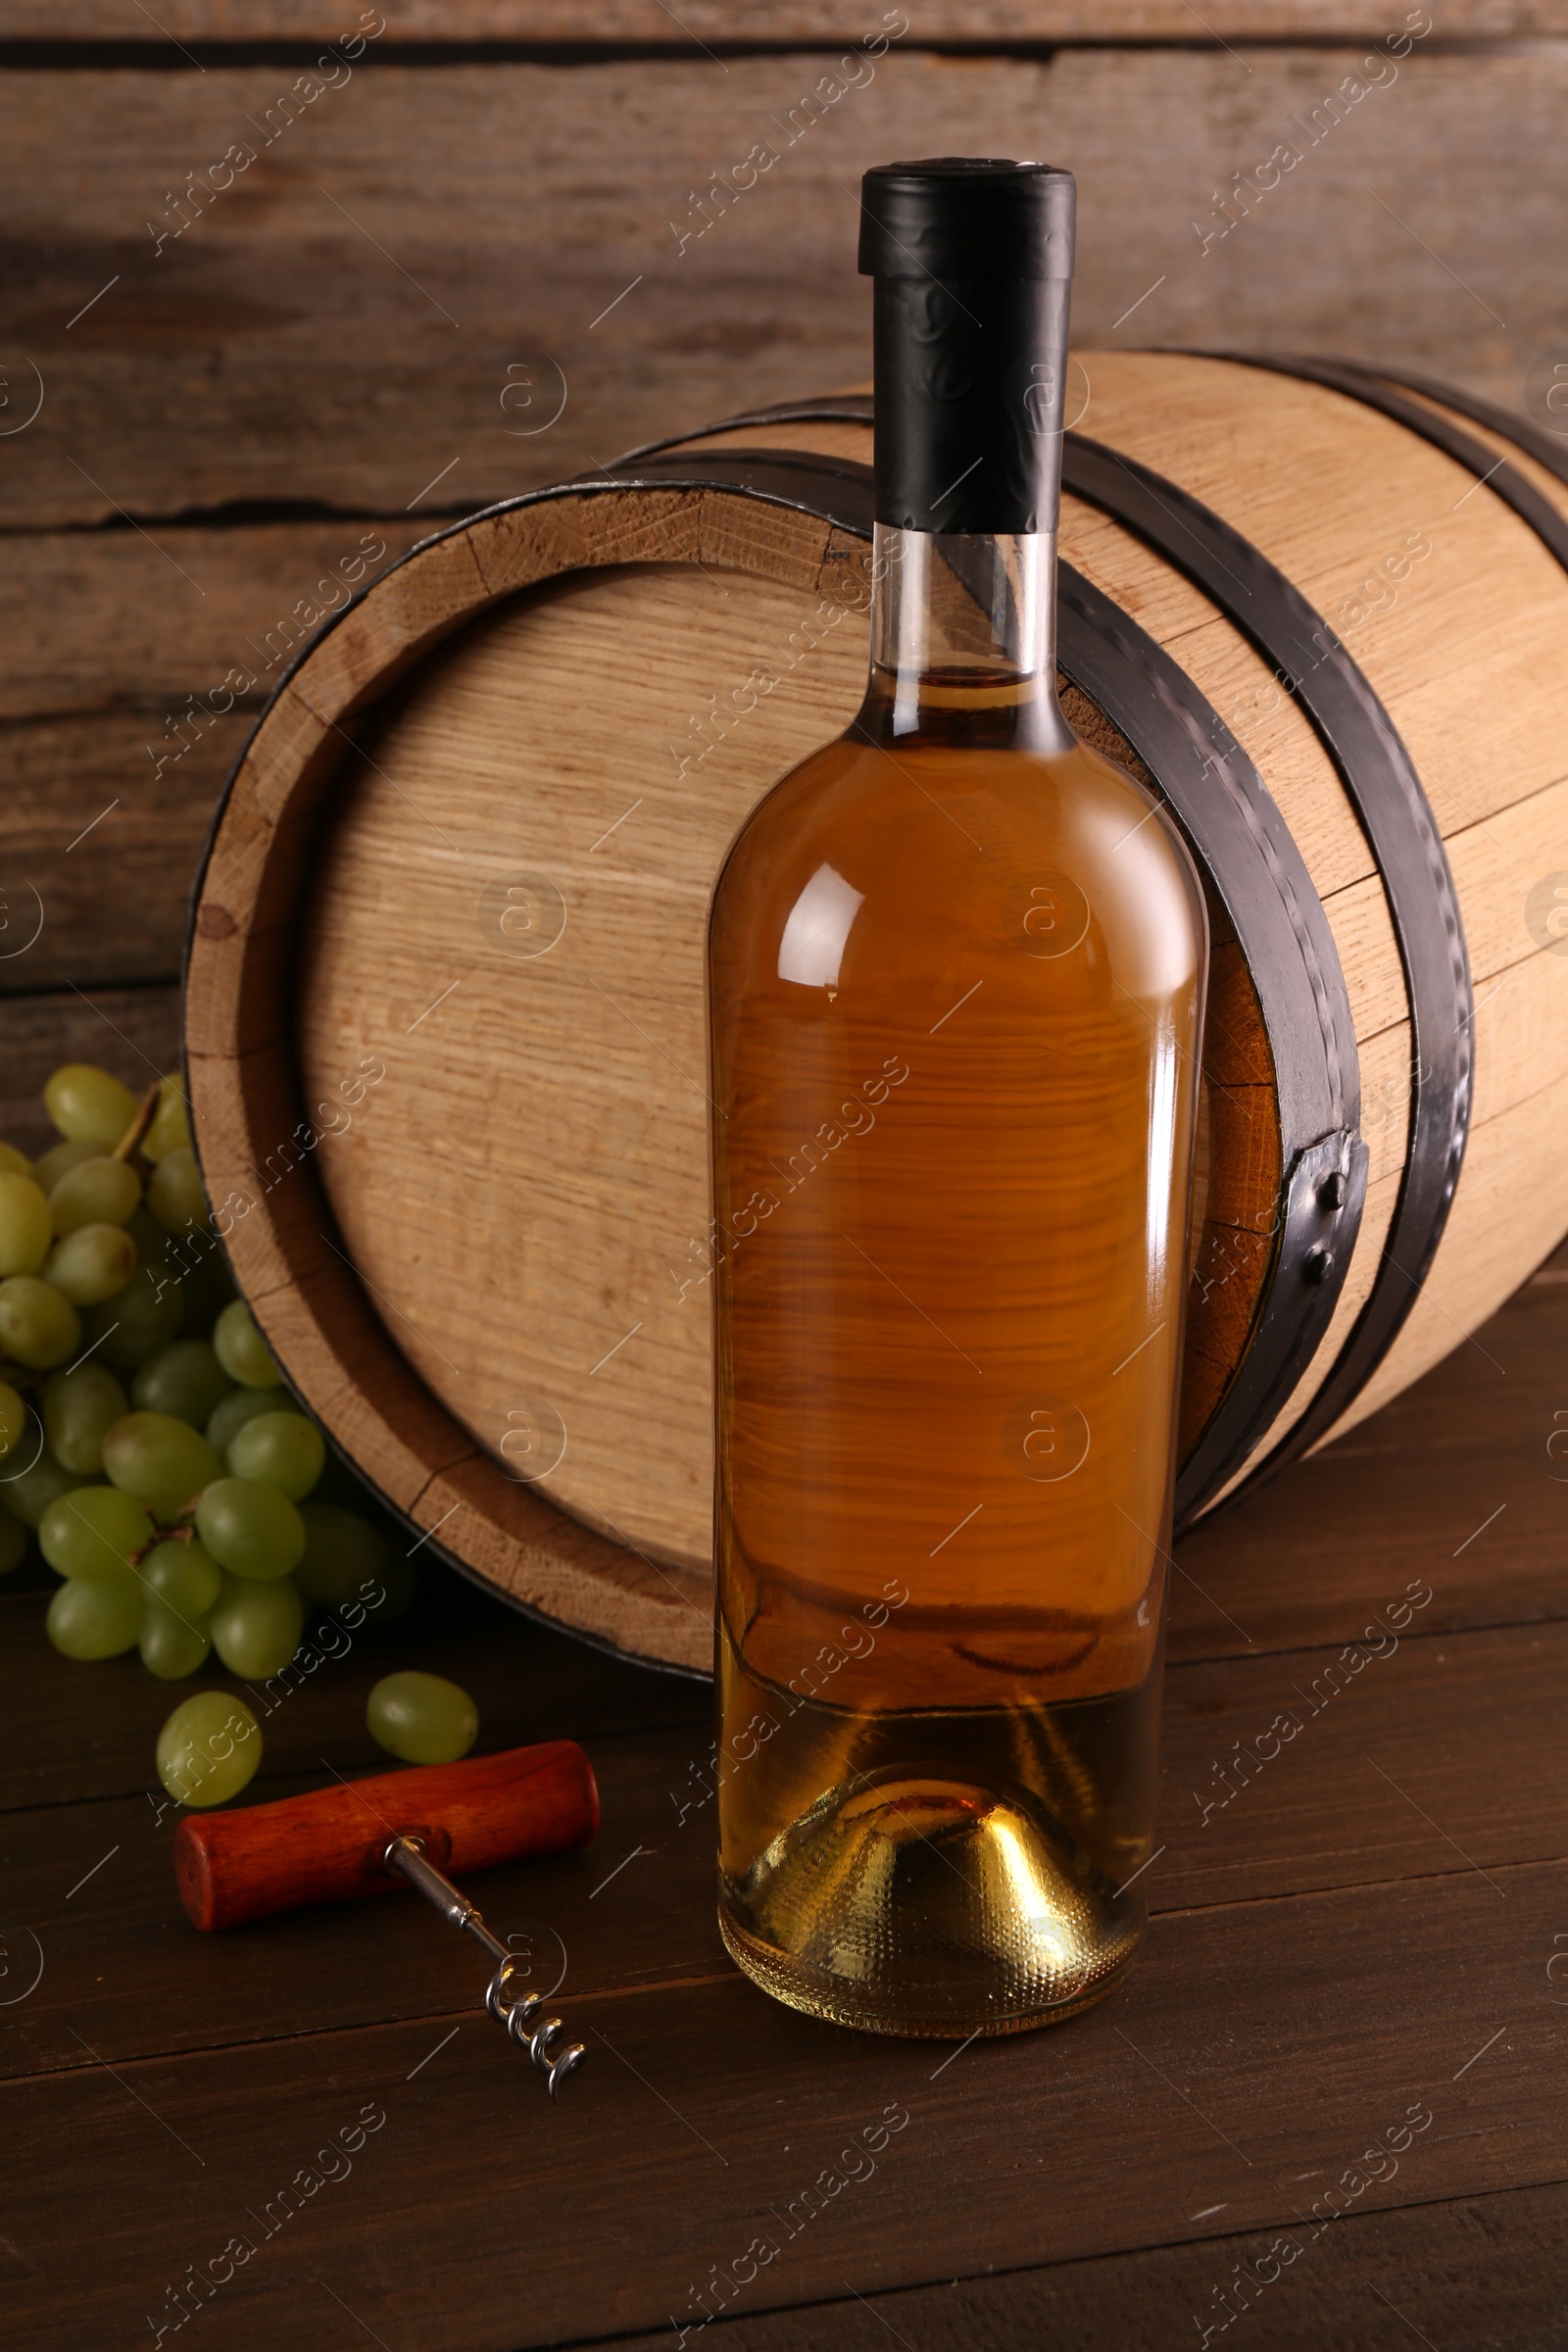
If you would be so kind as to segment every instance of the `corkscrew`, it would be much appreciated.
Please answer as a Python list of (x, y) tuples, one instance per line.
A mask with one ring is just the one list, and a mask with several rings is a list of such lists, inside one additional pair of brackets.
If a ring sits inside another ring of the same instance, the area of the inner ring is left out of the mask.
[(173, 1843), (176, 1877), (183, 1905), (196, 1928), (211, 1932), (310, 1903), (391, 1892), (405, 1883), (478, 1942), (496, 1963), (483, 1998), (486, 2009), (546, 2077), (551, 2096), (588, 2056), (582, 2043), (562, 2044), (563, 2020), (542, 2014), (550, 1995), (516, 1988), (520, 1962), (487, 1928), (480, 1913), (439, 1865), (466, 1871), (529, 1856), (564, 1852), (590, 1842), (599, 1825), (598, 1791), (589, 1760), (572, 1741), (552, 1741), (449, 1765), (412, 1768), (236, 1812), (192, 1814), (180, 1823)]
[(385, 1844), (382, 1854), (383, 1867), (402, 1876), (454, 1925), (471, 1935), (498, 1962), (485, 1993), (485, 2008), (546, 2075), (550, 2094), (555, 2097), (559, 2083), (582, 2065), (588, 2053), (584, 2044), (574, 2042), (558, 2051), (554, 2044), (564, 2029), (560, 2017), (547, 2017), (534, 2029), (531, 2021), (549, 1996), (534, 1991), (519, 1998), (511, 1996), (509, 1987), (516, 1967), (515, 1957), (489, 1932), (477, 1908), (428, 1861), (419, 1838), (399, 1834)]

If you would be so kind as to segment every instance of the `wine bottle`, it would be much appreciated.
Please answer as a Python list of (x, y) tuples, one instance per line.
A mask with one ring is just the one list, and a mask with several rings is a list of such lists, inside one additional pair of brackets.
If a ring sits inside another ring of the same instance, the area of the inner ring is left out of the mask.
[(709, 939), (711, 1172), (721, 1259), (715, 1281), (717, 1753), (721, 1934), (740, 1967), (782, 2001), (844, 2026), (935, 2037), (1016, 2032), (1071, 2014), (1115, 1984), (1145, 1927), (1190, 1198), (1208, 934), (1194, 863), (1156, 798), (1072, 733), (1056, 697), (1054, 575), (1075, 197), (1072, 175), (1044, 164), (944, 159), (875, 169), (863, 180), (860, 270), (874, 279), (875, 484), (870, 683), (851, 729), (776, 783), (741, 827), (715, 889)]

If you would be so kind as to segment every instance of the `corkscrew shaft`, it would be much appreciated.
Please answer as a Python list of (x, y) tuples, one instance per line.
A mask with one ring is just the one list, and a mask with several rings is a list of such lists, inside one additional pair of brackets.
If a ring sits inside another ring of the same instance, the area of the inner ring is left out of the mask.
[(485, 2007), (546, 2076), (551, 2096), (556, 2096), (559, 2083), (582, 2065), (588, 2052), (580, 2042), (558, 2046), (564, 2026), (557, 2016), (534, 2021), (547, 1996), (535, 1993), (514, 1997), (510, 1986), (517, 1966), (514, 1957), (486, 1927), (478, 1908), (428, 1860), (418, 1838), (401, 1835), (391, 1838), (382, 1850), (383, 1867), (403, 1878), (453, 1925), (473, 1936), (497, 1963), (486, 1991)]

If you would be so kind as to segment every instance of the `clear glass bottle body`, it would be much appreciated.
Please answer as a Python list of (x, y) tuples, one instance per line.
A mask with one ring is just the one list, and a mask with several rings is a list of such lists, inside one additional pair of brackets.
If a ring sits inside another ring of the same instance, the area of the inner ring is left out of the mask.
[(718, 1783), (721, 1931), (742, 1968), (793, 2006), (867, 2030), (940, 2035), (1019, 2031), (1079, 2009), (1118, 1980), (1142, 1933), (1153, 1809), (1161, 1638), (1206, 941), (1202, 894), (1185, 846), (1145, 789), (1071, 735), (1054, 695), (1053, 541), (877, 530), (871, 687), (855, 727), (775, 785), (739, 833), (715, 892), (709, 943), (714, 1200)]

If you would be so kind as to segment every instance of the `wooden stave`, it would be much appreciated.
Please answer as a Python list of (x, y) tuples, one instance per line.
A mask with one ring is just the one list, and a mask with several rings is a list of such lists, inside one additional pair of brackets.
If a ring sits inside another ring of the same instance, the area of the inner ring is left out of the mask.
[[(1476, 1031), (1504, 1068), (1493, 1082), (1486, 1053), (1477, 1061), (1482, 1102), (1468, 1147), (1468, 1165), (1429, 1279), (1388, 1354), (1318, 1443), (1343, 1436), (1416, 1379), (1486, 1316), (1557, 1242), (1568, 1222), (1568, 1193), (1541, 1137), (1547, 1118), (1559, 1115), (1564, 1094), (1564, 1027), (1560, 1001), (1553, 1021), (1536, 1023), (1545, 1075), (1527, 1081), (1519, 1073), (1529, 1061), (1490, 1010), (1500, 957), (1503, 979), (1524, 972), (1524, 986), (1511, 992), (1511, 1013), (1530, 993), (1549, 992), (1555, 968), (1543, 947), (1524, 955), (1501, 941), (1499, 906), (1508, 910), (1507, 940), (1521, 937), (1515, 900), (1499, 896), (1499, 876), (1486, 874), (1476, 835), (1493, 843), (1497, 829), (1533, 837), (1532, 857), (1568, 864), (1568, 803), (1555, 754), (1556, 722), (1536, 737), (1553, 746), (1552, 764), (1531, 784), (1465, 809), (1444, 828), (1477, 969)], [(1568, 518), (1562, 457), (1521, 420), (1517, 442), (1499, 431), (1499, 414), (1455, 393), (1446, 421), (1476, 443), (1476, 427), (1561, 517)], [(1552, 611), (1545, 658), (1558, 663), (1564, 588), (1559, 534), (1544, 532), (1510, 499), (1498, 498), (1496, 529), (1512, 537), (1516, 615), (1523, 615), (1527, 563), (1550, 578)], [(1504, 1224), (1498, 1196), (1510, 1190), (1510, 1160), (1526, 1181), (1514, 1210), (1518, 1235), (1498, 1276), (1494, 1233)], [(1480, 488), (1483, 469), (1469, 458), (1452, 511), (1494, 494)], [(1423, 382), (1393, 386), (1443, 409), (1438, 386)], [(1331, 398), (1367, 408), (1357, 384), (1332, 387)]]
[(1442, 1240), (1467, 1142), (1472, 1092), (1470, 1024), (1474, 1011), (1467, 954), (1451, 873), (1424, 788), (1397, 731), (1357, 663), (1300, 592), (1231, 524), (1171, 481), (1116, 452), (1087, 444), (1075, 451), (1067, 480), (1189, 573), (1280, 670), (1328, 750), (1373, 854), (1397, 941), (1411, 1027), (1413, 1062), (1409, 1138), (1400, 1187), (1376, 1279), (1354, 1326), (1293, 1430), (1273, 1448), (1255, 1475), (1273, 1475), (1327, 1431), (1386, 1356)]
[[(1531, 529), (1566, 573), (1568, 561), (1568, 453), (1540, 428), (1494, 406), (1431, 380), (1317, 357), (1214, 353), (1215, 358), (1322, 385), (1390, 418), (1464, 466)], [(1391, 1329), (1375, 1352), (1364, 1351), (1359, 1371), (1352, 1368), (1356, 1333), (1351, 1333), (1340, 1359), (1273, 1456), (1253, 1468), (1248, 1484), (1265, 1478), (1366, 1416), (1357, 1399), (1375, 1384), (1405, 1316), (1412, 1310), (1439, 1247), (1459, 1175), (1456, 1156), (1440, 1220), (1413, 1265), (1391, 1232), (1384, 1255), (1404, 1298)], [(1415, 1059), (1411, 1128), (1417, 1123), (1424, 1071), (1417, 1031), (1412, 1040)], [(1473, 1026), (1474, 995), (1466, 968), (1461, 1027)], [(1467, 1068), (1465, 1115), (1456, 1150), (1461, 1157), (1473, 1108)], [(1408, 984), (1411, 945), (1396, 915)], [(1454, 907), (1460, 962), (1466, 962), (1463, 930)], [(1407, 1162), (1401, 1193), (1408, 1193), (1412, 1170)], [(1472, 427), (1481, 424), (1490, 438), (1479, 441)], [(1544, 483), (1533, 478), (1538, 468), (1549, 477)], [(1452, 876), (1444, 874), (1451, 902)]]
[[(271, 1345), (339, 1447), (422, 1542), (457, 1508), (468, 1506), (469, 1549), (434, 1544), (448, 1561), (536, 1617), (635, 1661), (698, 1675), (709, 1671), (711, 1637), (706, 1591), (602, 1538), (485, 1470), (484, 1456), (396, 1352), (345, 1264), (304, 1233), (332, 1223), (312, 1162), (291, 1172), (289, 1203), (304, 1202), (286, 1237), (244, 1216), (222, 1234), (226, 1178), (239, 1179), (291, 1129), (298, 1102), (288, 1026), (272, 1009), (288, 988), (287, 940), (268, 860), (270, 810), (282, 771), (319, 788), (340, 758), (338, 721), (354, 719), (481, 607), (537, 576), (509, 556), (508, 525), (549, 494), (536, 494), (434, 535), (348, 607), (327, 632), (300, 654), (262, 715), (216, 813), (192, 897), (183, 987), (182, 1027), (197, 1149), (228, 1259)], [(690, 559), (697, 551), (695, 519), (675, 514), (676, 501), (628, 499), (618, 541), (573, 544), (564, 525), (538, 575), (662, 553)], [(254, 886), (256, 921), (240, 925), (213, 893), (217, 887), (241, 903)], [(327, 651), (334, 657), (308, 699), (299, 686)], [(468, 542), (477, 529), (489, 534), (487, 578)], [(228, 1085), (230, 1063), (248, 1066), (246, 1087)], [(364, 626), (368, 605), (380, 608), (370, 633)], [(367, 634), (382, 642), (369, 660)]]
[(444, 536), (461, 536), (461, 531), (466, 531), (466, 527), (462, 527), (458, 534), (444, 534)]
[[(1488, 945), (1477, 953), (1477, 1038), (1489, 1042), (1477, 1064), (1488, 1115), (1472, 1129), (1466, 1171), (1430, 1278), (1383, 1365), (1321, 1442), (1343, 1435), (1416, 1378), (1496, 1306), (1559, 1238), (1568, 1220), (1568, 1189), (1551, 1159), (1535, 1154), (1529, 1120), (1548, 1116), (1547, 1093), (1561, 1094), (1567, 1032), (1559, 1003), (1547, 1023), (1532, 1013), (1542, 1069), (1536, 1070), (1492, 1008), (1489, 985), (1499, 965), (1535, 975), (1510, 995), (1514, 1004), (1552, 974), (1541, 949), (1525, 955), (1497, 946), (1498, 923), (1506, 913), (1509, 943), (1522, 939), (1517, 900), (1478, 855), (1477, 833), (1488, 840), (1522, 814), (1534, 860), (1568, 866), (1555, 710), (1543, 710), (1538, 671), (1558, 675), (1565, 590), (1562, 569), (1532, 529), (1483, 490), (1468, 471), (1441, 487), (1441, 474), (1456, 471), (1446, 459), (1419, 468), (1407, 462), (1415, 439), (1362, 411), (1354, 466), (1342, 444), (1346, 415), (1360, 406), (1319, 388), (1300, 387), (1334, 422), (1336, 466), (1360, 500), (1364, 478), (1376, 483), (1379, 466), (1405, 465), (1404, 493), (1419, 472), (1440, 522), (1460, 506), (1471, 519), (1490, 510), (1480, 554), (1471, 550), (1460, 566), (1462, 620), (1422, 609), (1420, 645), (1440, 644), (1455, 677), (1470, 680), (1462, 701), (1447, 690), (1447, 673), (1427, 667), (1412, 703), (1409, 643), (1397, 644), (1402, 621), (1369, 642), (1372, 681), (1406, 728), (1414, 725), (1424, 745), (1418, 761), (1436, 800), (1473, 948), (1479, 923)], [(1303, 832), (1300, 801), (1281, 802), (1316, 875), (1344, 956), (1348, 953), (1346, 924), (1365, 926), (1375, 899), (1385, 933), (1384, 983), (1394, 975), (1397, 956), (1378, 880), (1348, 865), (1326, 874), (1318, 860), (1335, 847), (1320, 825), (1328, 803), (1305, 807), (1308, 830)], [(1231, 432), (1215, 437), (1206, 396), (1201, 407), (1202, 446), (1195, 450), (1190, 428), (1174, 475), (1223, 506), (1223, 493), (1204, 484), (1201, 463), (1223, 444), (1227, 476), (1254, 486), (1261, 451), (1242, 446), (1234, 411), (1224, 416)], [(1388, 1164), (1370, 1190), (1358, 1262), (1373, 1262), (1385, 1240), (1398, 1167)], [(1528, 1178), (1528, 1213), (1513, 1220), (1482, 1215), (1481, 1202), (1505, 1191), (1510, 1153)], [(1281, 517), (1258, 496), (1250, 521), (1245, 499), (1232, 519), (1255, 535), (1259, 509), (1275, 539), (1258, 538), (1293, 576), (1317, 577), (1277, 544)], [(1496, 434), (1497, 446), (1566, 513), (1559, 477)], [(1169, 408), (1181, 409), (1181, 387), (1161, 381), (1160, 434), (1147, 454), (1168, 466), (1178, 431), (1166, 432)], [(1280, 798), (1281, 781), (1267, 760), (1260, 720), (1237, 721), (1233, 720)], [(1447, 736), (1472, 750), (1474, 768), (1462, 767), (1464, 799), (1452, 787)], [(1217, 375), (1234, 379), (1246, 371), (1226, 363), (1192, 361), (1187, 366), (1210, 390)], [(1383, 1055), (1393, 1041), (1357, 1012), (1361, 1052)], [(1474, 593), (1477, 579), (1491, 581), (1507, 620), (1488, 631), (1489, 606)], [(1340, 1345), (1364, 1298), (1349, 1295), (1348, 1322), (1330, 1333), (1329, 1351)], [(1346, 963), (1355, 997), (1361, 948)], [(1139, 438), (1124, 435), (1125, 416), (1111, 437), (1136, 450)], [(1291, 1415), (1310, 1401), (1311, 1380), (1304, 1382)], [(1560, 804), (1551, 812), (1531, 804), (1546, 801), (1548, 783)], [(1260, 1452), (1233, 1483), (1238, 1487), (1260, 1467)], [(1307, 505), (1313, 530), (1325, 529), (1315, 500)], [(1299, 497), (1284, 511), (1287, 524), (1302, 514)], [(1323, 510), (1333, 515), (1333, 478), (1326, 483)], [(1184, 661), (1191, 668), (1194, 638), (1184, 640)], [(1097, 397), (1102, 389), (1102, 358), (1096, 362)], [(1523, 1107), (1533, 1092), (1540, 1098), (1534, 1114)], [(1341, 563), (1353, 539), (1348, 530), (1341, 545)], [(1173, 619), (1158, 631), (1170, 643)], [(1445, 595), (1453, 599), (1453, 564)], [(1397, 1020), (1396, 1005), (1378, 1019)], [(1327, 555), (1314, 550), (1319, 571)]]

